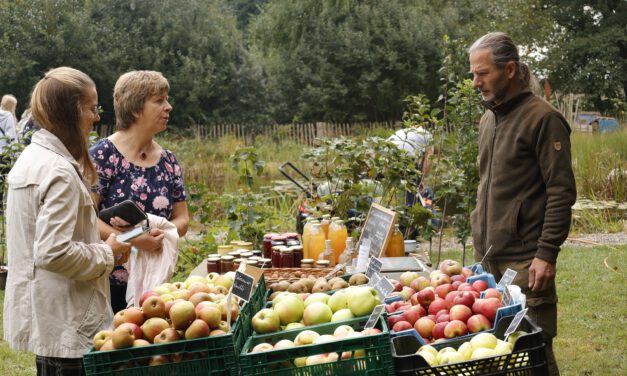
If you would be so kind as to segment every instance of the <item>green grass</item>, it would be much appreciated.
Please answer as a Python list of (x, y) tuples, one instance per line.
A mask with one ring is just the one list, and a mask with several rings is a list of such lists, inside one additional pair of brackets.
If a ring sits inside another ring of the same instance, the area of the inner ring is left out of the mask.
[[(627, 296), (624, 292), (626, 285), (623, 267), (627, 264), (627, 244), (616, 247), (564, 247), (558, 261), (558, 271), (557, 284), (559, 299), (558, 336), (555, 341), (554, 347), (562, 375), (604, 376), (615, 375), (623, 375), (627, 373), (627, 356), (624, 351), (627, 340), (627, 331), (625, 327), (627, 316)], [(33, 355), (13, 352), (4, 341), (0, 341), (0, 375), (23, 376), (35, 374)], [(461, 258), (460, 252), (443, 252), (443, 257)], [(4, 291), (0, 291), (0, 301), (4, 301)], [(610, 267), (605, 266), (604, 259)]]

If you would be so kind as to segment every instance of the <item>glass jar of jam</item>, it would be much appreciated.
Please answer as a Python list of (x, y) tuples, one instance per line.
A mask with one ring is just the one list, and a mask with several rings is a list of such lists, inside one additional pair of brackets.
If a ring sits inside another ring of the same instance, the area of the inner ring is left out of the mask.
[(263, 254), (261, 250), (252, 250), (253, 256), (263, 257)]
[(328, 268), (330, 264), (330, 261), (328, 260), (317, 260), (315, 264), (316, 264), (316, 268)]
[(221, 273), (220, 257), (210, 257), (208, 258), (207, 259), (207, 273)]
[(304, 269), (308, 269), (313, 268), (314, 262), (314, 260), (312, 259), (302, 259), (300, 265), (300, 267)]
[(271, 268), (272, 266), (272, 262), (270, 258), (262, 258), (258, 260), (258, 266), (261, 268)]
[(282, 235), (286, 237), (286, 240), (298, 240), (298, 238), (299, 234), (295, 232), (291, 232), (289, 233), (285, 233)]
[(230, 255), (234, 257), (235, 258), (240, 258), (241, 250), (235, 250), (228, 253), (228, 255)]
[(285, 236), (279, 235), (274, 235), (271, 239), (271, 245), (273, 246), (282, 245), (286, 245), (287, 238)]
[(277, 268), (281, 267), (280, 266), (280, 250), (286, 246), (280, 245), (278, 246), (273, 246), (272, 248), (272, 252), (271, 259), (272, 267)]
[(240, 252), (240, 257), (246, 259), (247, 259), (253, 256), (253, 253), (251, 252), (242, 252), (241, 254)]
[(293, 255), (293, 267), (298, 267), (301, 263), (302, 258), (303, 260), (303, 247), (300, 245), (296, 245), (298, 246), (294, 246), (290, 247), (292, 251)]
[(301, 242), (297, 239), (288, 239), (286, 243), (287, 246), (290, 247), (297, 246), (301, 245)]
[(264, 258), (271, 258), (272, 248), (272, 246), (271, 241), (273, 236), (278, 235), (274, 233), (269, 233), (264, 235), (263, 244), (263, 252)]
[(229, 255), (224, 255), (226, 256), (221, 256), (221, 274), (224, 274), (228, 272), (233, 270), (234, 259), (235, 259), (233, 256)]
[(247, 259), (243, 261), (248, 265), (257, 267), (258, 265), (258, 261), (256, 260)]
[(280, 267), (283, 268), (289, 268), (293, 267), (293, 256), (292, 249), (288, 247), (283, 247), (280, 251)]

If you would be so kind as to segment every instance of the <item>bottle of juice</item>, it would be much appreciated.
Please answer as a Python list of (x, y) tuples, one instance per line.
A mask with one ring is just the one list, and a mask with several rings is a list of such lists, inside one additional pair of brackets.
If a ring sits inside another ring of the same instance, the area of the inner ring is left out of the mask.
[(325, 239), (328, 239), (328, 235), (329, 229), (331, 222), (330, 215), (328, 214), (326, 214), (322, 216), (321, 224), (325, 235)]
[(325, 248), (323, 252), (319, 254), (318, 260), (325, 260), (329, 261), (329, 266), (331, 267), (335, 266), (335, 256), (332, 249), (331, 240), (325, 240)]
[(311, 258), (309, 254), (309, 241), (311, 229), (312, 224), (317, 221), (314, 220), (309, 217), (308, 217), (305, 224), (303, 228), (302, 242), (303, 250), (303, 258)]
[(309, 233), (308, 246), (308, 252), (309, 254), (307, 258), (318, 260), (320, 254), (324, 251), (325, 247), (325, 236), (320, 223), (312, 223)]
[(399, 225), (397, 223), (388, 243), (386, 250), (386, 257), (404, 257), (404, 240), (403, 235), (399, 229)]
[(339, 257), (343, 252), (346, 246), (346, 240), (348, 237), (348, 233), (347, 229), (342, 220), (336, 220), (330, 224), (328, 238), (331, 242), (331, 247), (332, 247), (335, 259), (335, 264), (339, 263)]
[(353, 254), (353, 246), (354, 248), (353, 239), (349, 236), (346, 240), (345, 245), (345, 249), (341, 255), (340, 256), (338, 262), (346, 265), (349, 266), (352, 264)]

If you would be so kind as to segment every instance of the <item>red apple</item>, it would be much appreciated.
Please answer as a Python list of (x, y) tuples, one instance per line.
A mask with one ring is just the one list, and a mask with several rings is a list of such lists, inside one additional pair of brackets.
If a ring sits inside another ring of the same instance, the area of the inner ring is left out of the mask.
[(211, 329), (217, 329), (221, 321), (222, 316), (221, 311), (219, 307), (215, 305), (204, 305), (196, 314), (199, 319), (201, 319), (207, 323)]
[(142, 305), (142, 310), (146, 318), (158, 317), (162, 318), (166, 318), (165, 304), (160, 296), (148, 296), (144, 301)]
[(392, 291), (399, 292), (402, 290), (403, 284), (398, 281), (397, 281), (392, 285), (394, 286), (394, 290)]
[(458, 290), (459, 288), (459, 286), (464, 282), (458, 281), (453, 281), (452, 280), (451, 285), (454, 291)]
[(428, 287), (423, 289), (418, 292), (418, 300), (421, 305), (426, 308), (427, 307), (434, 301), (435, 297), (435, 292), (433, 288), (432, 287)]
[(450, 283), (446, 283), (441, 285), (440, 285), (435, 288), (435, 294), (441, 298), (444, 299), (447, 295), (449, 292), (453, 291), (452, 285)]
[(445, 300), (438, 297), (434, 301), (429, 304), (428, 311), (428, 313), (432, 314), (436, 314), (441, 310), (445, 310), (447, 309)]
[(425, 338), (431, 338), (432, 336), (432, 332), (433, 328), (436, 324), (435, 322), (427, 317), (420, 317), (422, 318), (418, 319), (414, 325), (414, 329), (419, 333), (421, 337)]
[(444, 312), (441, 314), (436, 316), (436, 318), (435, 322), (438, 323), (443, 322), (447, 322), (451, 320), (449, 313), (443, 310), (439, 312)]
[(405, 319), (407, 321), (413, 326), (418, 319), (426, 314), (426, 313), (425, 309), (421, 306), (419, 305), (418, 305), (408, 308), (402, 315)]
[(185, 339), (191, 339), (208, 337), (211, 331), (208, 324), (204, 320), (196, 319), (191, 323), (185, 331)]
[(488, 330), (492, 328), (492, 326), (490, 322), (484, 315), (480, 314), (475, 314), (468, 319), (466, 323), (470, 333), (476, 333), (481, 331)]
[(114, 320), (114, 326), (116, 327), (123, 323), (133, 323), (139, 326), (141, 326), (145, 320), (145, 316), (141, 309), (137, 307), (130, 307), (116, 313)]
[(487, 289), (486, 289), (484, 294), (484, 298), (489, 298), (494, 297), (492, 298), (497, 298), (502, 301), (502, 297), (500, 291), (496, 288), (489, 288)]
[(462, 293), (458, 291), (452, 291), (448, 293), (444, 299), (446, 304), (447, 309), (451, 309), (449, 308), (456, 304), (454, 304), (454, 299)]
[(463, 275), (467, 278), (473, 275), (474, 274), (470, 268), (464, 267), (462, 269), (462, 275)]
[(459, 274), (451, 276), (451, 281), (452, 283), (459, 282), (461, 283), (466, 282), (466, 276), (465, 276), (462, 274)]
[(416, 291), (411, 288), (412, 287), (404, 286), (401, 291), (400, 294), (402, 297), (404, 301), (409, 301), (411, 297), (415, 292)]
[(480, 279), (475, 281), (472, 284), (472, 286), (475, 290), (480, 292), (486, 290), (488, 287), (488, 285), (486, 281)]
[(456, 305), (455, 305), (450, 309), (449, 314), (450, 318), (452, 321), (457, 320), (461, 321), (465, 323), (472, 315), (473, 314), (472, 310), (468, 306), (460, 304)]
[(444, 331), (445, 328), (448, 323), (449, 322), (439, 322), (441, 323), (437, 323), (433, 326), (432, 333), (432, 337), (435, 341), (435, 339), (445, 338)]
[(388, 325), (391, 329), (397, 322), (404, 321), (405, 321), (404, 317), (402, 315), (398, 314), (399, 315), (392, 315), (388, 316)]
[(503, 305), (500, 300), (496, 298), (487, 298), (485, 299), (476, 299), (474, 304), (472, 308), (473, 313), (477, 314), (478, 313), (484, 315), (491, 322), (493, 321), (496, 315), (496, 311)]
[(154, 317), (154, 318), (147, 319), (141, 327), (144, 338), (148, 340), (149, 342), (153, 342), (155, 336), (159, 335), (161, 332), (170, 326), (165, 319), (161, 318)]
[(183, 339), (178, 332), (178, 331), (173, 328), (166, 328), (159, 334), (153, 338), (153, 340), (155, 344), (176, 341)]
[(158, 296), (160, 295), (156, 292), (151, 290), (143, 293), (140, 299), (140, 306), (143, 306), (144, 301), (150, 296)]
[(376, 328), (369, 328), (361, 331), (361, 332), (364, 336), (369, 335), (373, 335), (382, 333), (382, 331), (380, 329)]
[(113, 345), (115, 349), (122, 349), (132, 347), (135, 339), (141, 339), (141, 330), (138, 331), (139, 327), (133, 323), (123, 323), (115, 329), (111, 338)]
[(445, 337), (450, 339), (456, 337), (464, 335), (468, 333), (467, 327), (465, 323), (459, 320), (452, 320), (445, 326), (444, 333)]
[(396, 323), (392, 328), (392, 330), (397, 332), (413, 328), (413, 326), (408, 322), (404, 320)]
[(454, 305), (462, 304), (468, 307), (472, 307), (475, 301), (475, 296), (472, 292), (468, 291), (464, 291), (462, 292), (458, 292), (458, 294), (453, 300)]

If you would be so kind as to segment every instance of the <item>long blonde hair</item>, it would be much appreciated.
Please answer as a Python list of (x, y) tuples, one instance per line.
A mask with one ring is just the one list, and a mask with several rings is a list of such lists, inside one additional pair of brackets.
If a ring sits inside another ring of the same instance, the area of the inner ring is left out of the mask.
[(17, 104), (17, 100), (14, 95), (9, 94), (5, 94), (2, 98), (0, 102), (0, 110), (2, 110), (10, 112), (13, 116), (13, 118), (17, 121), (16, 113), (15, 112)]
[(87, 95), (88, 89), (95, 88), (95, 83), (88, 75), (76, 69), (68, 67), (59, 67), (48, 71), (43, 78), (35, 85), (31, 97), (31, 108), (34, 119), (45, 129), (57, 136), (82, 168), (84, 177), (92, 184), (96, 182), (97, 174), (88, 153), (88, 144), (80, 125), (82, 105)]

